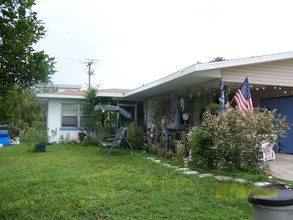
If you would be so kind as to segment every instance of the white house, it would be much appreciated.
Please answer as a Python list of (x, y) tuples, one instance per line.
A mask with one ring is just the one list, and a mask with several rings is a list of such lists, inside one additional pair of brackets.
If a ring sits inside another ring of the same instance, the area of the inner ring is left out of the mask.
[[(117, 97), (117, 105), (122, 105), (134, 114), (134, 120), (142, 119), (147, 126), (150, 126), (152, 115), (157, 107), (158, 103), (162, 104), (166, 112), (163, 119), (166, 123), (166, 126), (171, 125), (178, 129), (182, 123), (185, 127), (195, 125), (200, 122), (200, 113), (201, 109), (206, 99), (210, 102), (219, 102), (220, 99), (222, 105), (226, 102), (230, 102), (232, 97), (249, 73), (249, 80), (254, 106), (264, 106), (278, 109), (279, 113), (286, 114), (289, 123), (293, 123), (293, 113), (291, 110), (293, 107), (293, 52), (283, 53), (216, 62), (205, 63), (201, 64), (195, 64), (148, 84), (133, 90), (107, 90), (98, 92), (98, 96), (107, 97)], [(81, 91), (77, 93), (71, 92), (63, 92), (37, 95), (39, 102), (47, 107), (48, 111), (47, 118), (48, 126), (50, 130), (57, 130), (58, 136), (77, 138), (78, 127), (82, 124), (82, 109), (81, 105), (84, 100), (84, 93)], [(290, 129), (286, 139), (281, 141), (284, 147), (283, 152), (293, 153), (293, 131)], [(183, 120), (183, 115), (187, 110), (189, 114), (188, 120)]]
[[(47, 120), (47, 125), (51, 143), (52, 142), (66, 141), (77, 140), (79, 130), (82, 126), (84, 119), (88, 116), (84, 115), (82, 107), (85, 100), (85, 91), (78, 91), (70, 91), (54, 92), (38, 94), (37, 95), (38, 100), (41, 105), (45, 107), (47, 114), (46, 116)], [(99, 96), (104, 97), (108, 97), (110, 98), (115, 97), (119, 99), (122, 95), (129, 90), (121, 89), (107, 89), (105, 90), (98, 90)]]

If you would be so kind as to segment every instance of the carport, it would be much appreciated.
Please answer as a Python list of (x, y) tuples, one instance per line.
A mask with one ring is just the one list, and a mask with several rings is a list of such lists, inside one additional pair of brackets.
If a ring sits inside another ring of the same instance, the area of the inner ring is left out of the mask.
[[(175, 100), (172, 106), (177, 109), (180, 102), (178, 99), (181, 97), (196, 99), (199, 93), (203, 92), (209, 94), (212, 100), (219, 99), (222, 106), (232, 98), (237, 90), (241, 85), (246, 76), (249, 74), (249, 79), (254, 107), (261, 107), (268, 106), (272, 109), (277, 109), (277, 112), (287, 115), (288, 122), (292, 123), (292, 112), (291, 114), (293, 95), (293, 52), (274, 54), (270, 55), (251, 57), (240, 59), (206, 63), (200, 64), (195, 64), (165, 77), (131, 91), (124, 93), (124, 99), (140, 100), (144, 100), (145, 124), (150, 124), (150, 116), (154, 107), (151, 100), (157, 97), (162, 97), (166, 99)], [(286, 137), (279, 140), (283, 147), (282, 150), (287, 153), (293, 153), (293, 134), (291, 128)], [(176, 109), (175, 112), (174, 122), (178, 124), (182, 122), (178, 119), (181, 117)]]

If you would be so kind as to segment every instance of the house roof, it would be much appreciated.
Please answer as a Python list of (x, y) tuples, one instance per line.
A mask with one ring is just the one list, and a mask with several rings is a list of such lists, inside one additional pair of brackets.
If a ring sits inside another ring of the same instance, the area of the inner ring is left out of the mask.
[[(256, 56), (238, 59), (228, 60), (217, 62), (212, 62), (199, 64), (195, 64), (162, 78), (137, 88), (133, 90), (123, 89), (98, 89), (98, 96), (105, 97), (118, 97), (136, 100), (142, 99), (174, 91), (175, 90), (187, 88), (193, 85), (199, 85), (210, 83), (217, 81), (222, 78), (221, 74), (222, 70), (226, 68), (242, 66), (262, 63), (289, 59), (293, 59), (293, 51), (291, 52), (282, 53), (260, 56)], [(37, 95), (38, 98), (71, 98), (84, 99), (85, 91), (68, 91), (66, 92), (55, 92)]]
[[(53, 92), (37, 94), (37, 96), (39, 99), (44, 98), (57, 98), (76, 99), (84, 99), (86, 94), (86, 91), (82, 90), (83, 91), (71, 91)], [(113, 88), (111, 89), (99, 89), (97, 90), (98, 96), (105, 97), (122, 97), (124, 93), (128, 92), (130, 90), (126, 89), (121, 89)]]
[[(85, 99), (86, 91), (82, 90), (84, 91), (69, 91), (55, 92), (43, 93), (37, 94), (37, 98), (40, 104), (43, 105), (47, 105), (50, 98), (51, 99), (58, 99), (77, 100), (81, 100)], [(128, 89), (121, 89), (114, 88), (110, 89), (98, 89), (97, 92), (98, 96), (103, 97), (123, 97), (125, 93), (129, 91)]]

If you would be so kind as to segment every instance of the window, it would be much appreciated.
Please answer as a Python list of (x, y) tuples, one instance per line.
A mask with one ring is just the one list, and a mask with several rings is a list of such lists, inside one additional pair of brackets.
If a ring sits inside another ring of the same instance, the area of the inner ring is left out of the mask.
[(90, 116), (86, 115), (85, 111), (84, 110), (83, 105), (80, 105), (80, 127), (84, 127), (85, 126), (87, 121), (89, 120)]
[(80, 127), (84, 125), (89, 116), (84, 115), (83, 106), (79, 104), (62, 104), (62, 111), (61, 115), (62, 115), (61, 123), (62, 127)]

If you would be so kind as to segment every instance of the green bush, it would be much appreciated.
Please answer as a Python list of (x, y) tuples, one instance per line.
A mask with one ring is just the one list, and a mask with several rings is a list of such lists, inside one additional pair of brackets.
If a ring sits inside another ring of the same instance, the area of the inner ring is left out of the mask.
[(37, 147), (36, 146), (36, 145), (41, 144), (47, 144), (48, 142), (48, 135), (46, 125), (44, 122), (38, 121), (34, 121), (32, 124), (32, 125), (25, 133), (22, 137), (28, 147), (30, 153), (31, 152), (36, 152)]
[(215, 103), (211, 103), (209, 104), (205, 107), (206, 112), (207, 111), (210, 111), (213, 115), (220, 111), (220, 104)]
[(135, 123), (135, 121), (128, 126), (128, 140), (130, 144), (133, 148), (133, 149), (138, 150), (142, 150), (144, 146), (144, 133), (142, 128), (137, 126)]
[(236, 169), (241, 170), (248, 170), (258, 168), (262, 161), (261, 145), (264, 141), (268, 141), (274, 143), (276, 136), (284, 136), (285, 132), (288, 127), (285, 122), (285, 118), (275, 117), (275, 111), (271, 111), (265, 110), (261, 112), (256, 109), (253, 114), (244, 115), (238, 108), (228, 108), (226, 112), (213, 115), (208, 111), (204, 113), (204, 120), (200, 127), (191, 131), (190, 146), (192, 150), (194, 159), (194, 165), (198, 167), (207, 166), (205, 167), (226, 170)]
[(198, 168), (211, 168), (211, 169), (215, 168), (214, 166), (215, 152), (213, 148), (213, 140), (212, 133), (207, 132), (203, 129), (199, 127), (199, 128), (194, 129), (191, 131), (193, 134), (189, 142), (193, 157), (192, 165)]

